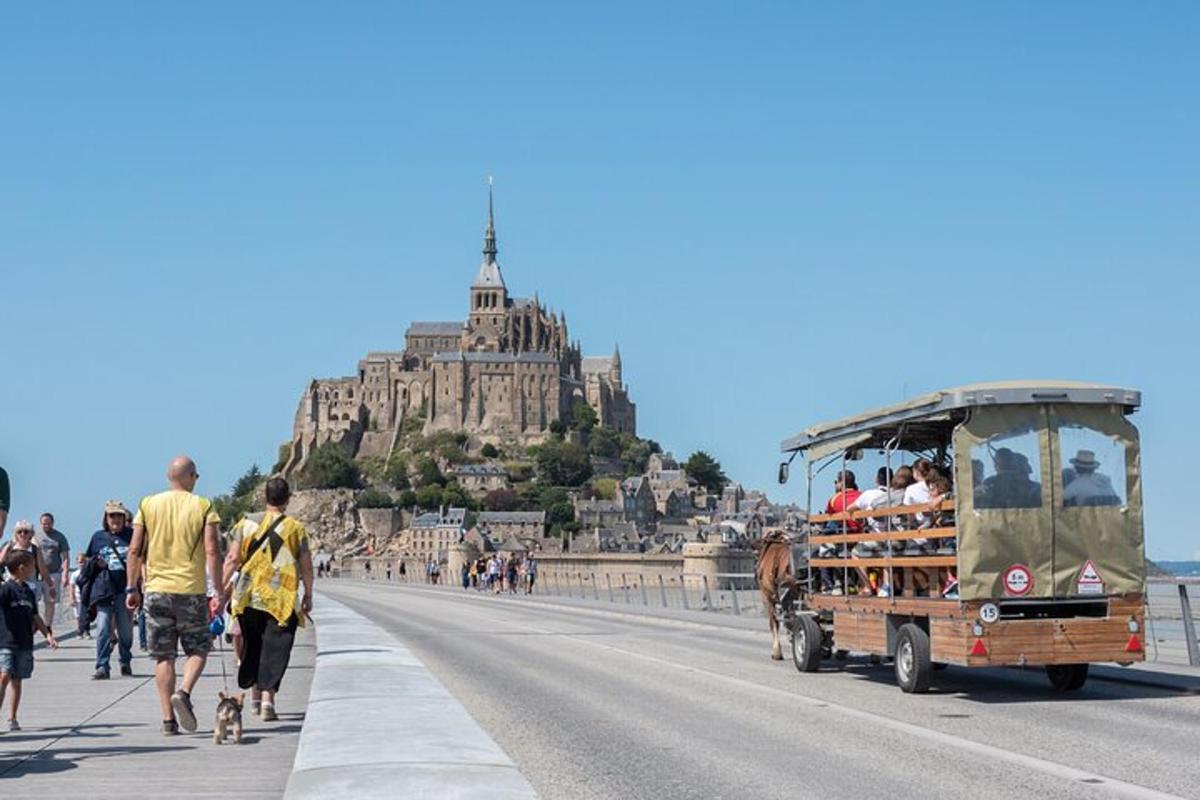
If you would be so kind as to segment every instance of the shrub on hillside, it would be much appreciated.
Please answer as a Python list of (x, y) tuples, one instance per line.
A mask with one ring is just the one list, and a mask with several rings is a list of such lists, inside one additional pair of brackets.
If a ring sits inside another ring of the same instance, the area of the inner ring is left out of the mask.
[(336, 488), (358, 488), (361, 479), (358, 467), (339, 445), (328, 441), (319, 447), (312, 453), (299, 478), (299, 488), (329, 489)]
[(357, 496), (356, 504), (360, 508), (371, 509), (394, 508), (397, 502), (389, 495), (381, 491), (371, 488), (369, 488)]
[(581, 486), (592, 476), (592, 467), (587, 449), (576, 443), (553, 439), (541, 445), (536, 458), (539, 478), (543, 483), (561, 486)]

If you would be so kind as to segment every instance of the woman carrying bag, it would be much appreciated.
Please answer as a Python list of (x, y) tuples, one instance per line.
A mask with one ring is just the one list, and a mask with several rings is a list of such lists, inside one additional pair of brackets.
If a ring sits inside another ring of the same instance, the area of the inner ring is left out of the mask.
[[(265, 721), (276, 720), (275, 697), (287, 668), (297, 627), (303, 626), (312, 607), (313, 567), (307, 532), (303, 526), (285, 513), (291, 490), (283, 478), (270, 478), (265, 487), (267, 510), (259, 524), (245, 518), (236, 527), (225, 565), (225, 573), (240, 572), (233, 591), (232, 610), (242, 637), (242, 652), (238, 675), (239, 688), (252, 689), (251, 710)], [(304, 590), (302, 600), (298, 590), (302, 581)]]

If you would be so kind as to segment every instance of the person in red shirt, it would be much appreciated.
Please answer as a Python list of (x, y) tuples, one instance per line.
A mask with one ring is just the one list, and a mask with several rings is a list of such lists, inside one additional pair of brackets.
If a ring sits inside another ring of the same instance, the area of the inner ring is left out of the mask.
[[(851, 471), (847, 470), (838, 473), (835, 479), (835, 492), (828, 502), (826, 508), (827, 515), (841, 513), (850, 507), (861, 493), (857, 487), (855, 476)], [(840, 579), (842, 572), (823, 566), (818, 573), (821, 591), (826, 591), (833, 595), (843, 595), (842, 583)], [(861, 520), (827, 521), (819, 534), (833, 535), (845, 532), (861, 532), (863, 525)], [(837, 544), (823, 544), (818, 547), (817, 556), (822, 558), (841, 557), (848, 551), (845, 546)]]
[[(839, 473), (835, 479), (835, 493), (828, 502), (826, 508), (826, 514), (835, 514), (844, 512), (856, 501), (861, 493), (856, 484), (856, 479), (853, 472), (847, 470)], [(848, 532), (861, 532), (863, 525), (862, 520), (846, 520), (844, 529)], [(839, 532), (842, 528), (842, 522), (830, 522), (828, 527), (832, 528), (836, 527)]]

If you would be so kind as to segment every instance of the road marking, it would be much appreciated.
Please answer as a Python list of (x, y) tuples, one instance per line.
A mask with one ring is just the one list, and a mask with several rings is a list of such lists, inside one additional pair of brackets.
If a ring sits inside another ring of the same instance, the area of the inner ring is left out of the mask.
[[(1185, 800), (1181, 797), (1085, 770), (975, 741), (827, 700), (810, 697), (723, 673), (629, 650), (577, 634), (555, 631), (525, 623), (524, 628), (571, 639), (580, 644), (612, 651), (650, 663), (670, 667), (679, 671), (706, 676), (797, 702), (814, 709), (823, 709), (922, 739), (940, 747), (951, 747), (961, 751), (1027, 768), (1060, 779), (1108, 790), (1118, 796), (1146, 800)], [(478, 609), (478, 605), (468, 596), (429, 591), (421, 594), (470, 603)]]

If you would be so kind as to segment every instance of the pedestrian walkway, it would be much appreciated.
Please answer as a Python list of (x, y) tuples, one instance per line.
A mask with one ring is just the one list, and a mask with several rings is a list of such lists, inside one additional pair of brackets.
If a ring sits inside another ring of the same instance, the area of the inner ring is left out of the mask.
[[(0, 723), (0, 797), (34, 797), (150, 795), (172, 797), (282, 797), (296, 752), (312, 677), (315, 644), (311, 627), (298, 632), (291, 664), (278, 698), (279, 721), (265, 724), (246, 712), (243, 745), (214, 746), (211, 736), (218, 692), (223, 688), (221, 659), (215, 649), (193, 694), (198, 720), (198, 732), (165, 738), (160, 732), (161, 714), (152, 676), (153, 663), (135, 648), (132, 677), (119, 677), (114, 651), (112, 679), (105, 681), (91, 681), (95, 651), (94, 641), (66, 633), (57, 653), (39, 646), (34, 677), (27, 681), (19, 715), (24, 730), (11, 734), (1, 719)], [(226, 645), (223, 658), (232, 690), (237, 691), (232, 654)]]

